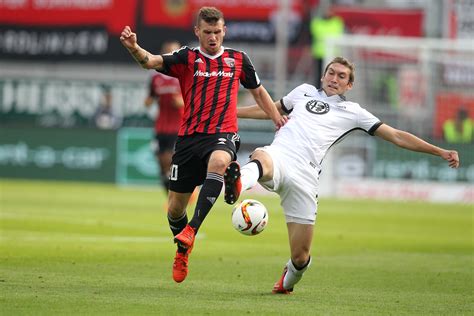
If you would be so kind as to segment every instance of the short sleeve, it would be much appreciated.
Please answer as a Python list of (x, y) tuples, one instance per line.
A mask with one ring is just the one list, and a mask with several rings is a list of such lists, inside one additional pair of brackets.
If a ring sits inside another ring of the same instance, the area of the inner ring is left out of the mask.
[(280, 101), (282, 105), (283, 110), (287, 113), (289, 113), (293, 110), (294, 106), (300, 99), (314, 97), (318, 94), (317, 90), (314, 86), (307, 84), (302, 84), (291, 91), (285, 96)]
[(182, 70), (183, 66), (186, 66), (188, 62), (188, 54), (190, 50), (186, 45), (181, 48), (171, 53), (162, 55), (163, 59), (163, 69), (157, 71), (166, 75), (175, 77), (179, 77), (180, 73)]
[(240, 78), (241, 84), (247, 89), (253, 89), (258, 88), (261, 84), (260, 80), (252, 63), (250, 59), (246, 53), (242, 52), (242, 72)]
[(361, 128), (371, 135), (375, 135), (374, 134), (376, 130), (382, 123), (378, 118), (368, 111), (366, 109), (360, 108), (360, 110), (358, 114), (358, 123), (360, 128)]

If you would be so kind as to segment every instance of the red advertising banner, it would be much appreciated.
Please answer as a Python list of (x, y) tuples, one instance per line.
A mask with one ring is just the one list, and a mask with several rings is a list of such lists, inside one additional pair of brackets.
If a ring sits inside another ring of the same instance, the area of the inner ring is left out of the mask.
[[(113, 34), (119, 34), (125, 24), (135, 27), (136, 23), (138, 0), (85, 0), (79, 1), (35, 0), (0, 1), (0, 24), (7, 25), (38, 26), (76, 26), (91, 25), (100, 26), (105, 25), (108, 31)], [(144, 24), (150, 26), (165, 26), (175, 28), (189, 28), (193, 22), (193, 15), (201, 6), (215, 6), (222, 10), (227, 20), (248, 21), (268, 21), (275, 17), (278, 11), (279, 1), (275, 0), (257, 1), (253, 0), (143, 0), (143, 10), (142, 15)], [(407, 36), (422, 36), (423, 14), (421, 10), (377, 10), (373, 9), (335, 6), (331, 8), (335, 14), (342, 17), (350, 33), (362, 34), (394, 35)], [(290, 3), (291, 8), (290, 19), (296, 18), (300, 19), (309, 9), (317, 4), (319, 0), (301, 1), (294, 0)]]
[(341, 17), (344, 21), (347, 31), (352, 34), (382, 35), (403, 36), (419, 37), (423, 36), (423, 10), (391, 10), (363, 8), (363, 9), (351, 7), (333, 6), (332, 11), (333, 14)]
[[(254, 0), (180, 0), (145, 0), (143, 16), (145, 24), (151, 26), (162, 26), (186, 28), (190, 28), (194, 22), (194, 15), (202, 6), (214, 6), (220, 9), (224, 14), (226, 20), (253, 21), (268, 21), (276, 14), (279, 8), (279, 0), (256, 1)], [(301, 17), (304, 12), (304, 1), (290, 1), (291, 5), (291, 13)], [(318, 0), (313, 0), (309, 2), (315, 4)]]
[(135, 28), (135, 21), (137, 5), (138, 0), (93, 0), (71, 1), (43, 0), (30, 0), (12, 1), (0, 1), (0, 24), (5, 25), (40, 26), (82, 26), (86, 25), (105, 26), (109, 33), (114, 34), (120, 34), (124, 25), (129, 25)]
[(157, 0), (144, 0), (143, 17), (143, 21), (145, 25), (152, 26), (152, 25), (176, 27), (186, 29), (191, 29), (192, 21), (192, 10), (190, 2), (185, 0), (181, 1)]

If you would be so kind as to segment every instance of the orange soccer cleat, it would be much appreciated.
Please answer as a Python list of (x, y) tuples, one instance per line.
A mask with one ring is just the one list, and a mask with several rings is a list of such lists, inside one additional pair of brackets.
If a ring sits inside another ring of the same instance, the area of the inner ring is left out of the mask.
[(291, 293), (293, 290), (293, 288), (289, 289), (285, 289), (283, 286), (283, 282), (287, 272), (287, 268), (286, 265), (280, 278), (279, 281), (275, 283), (273, 288), (272, 293), (277, 294), (291, 294)]
[(188, 223), (183, 230), (177, 235), (175, 236), (174, 241), (180, 245), (182, 247), (188, 249), (187, 253), (190, 254), (191, 250), (192, 250), (195, 238), (195, 231)]
[(178, 283), (182, 282), (186, 277), (188, 273), (188, 265), (189, 255), (191, 252), (193, 247), (195, 236), (195, 231), (190, 225), (186, 225), (184, 229), (179, 234), (175, 236), (174, 241), (179, 244), (182, 248), (186, 248), (186, 252), (176, 252), (176, 255), (174, 259), (173, 270), (173, 279)]
[(173, 278), (175, 282), (179, 283), (183, 281), (186, 277), (188, 273), (188, 253), (186, 252), (187, 253), (176, 252), (176, 255), (174, 259), (173, 270)]

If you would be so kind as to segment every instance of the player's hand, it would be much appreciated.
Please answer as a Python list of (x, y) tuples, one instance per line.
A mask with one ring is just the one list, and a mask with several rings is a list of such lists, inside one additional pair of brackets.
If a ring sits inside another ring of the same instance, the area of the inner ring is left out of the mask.
[(275, 123), (276, 130), (278, 130), (288, 122), (289, 118), (285, 115), (279, 115), (279, 117), (274, 120), (274, 125)]
[(446, 150), (445, 152), (444, 150), (441, 156), (441, 157), (446, 160), (451, 168), (458, 168), (460, 164), (458, 153), (457, 151), (453, 150)]
[(131, 28), (129, 26), (125, 26), (125, 27), (121, 33), (120, 40), (123, 46), (127, 48), (129, 51), (137, 49), (136, 47), (137, 45), (137, 38), (136, 33), (132, 32)]

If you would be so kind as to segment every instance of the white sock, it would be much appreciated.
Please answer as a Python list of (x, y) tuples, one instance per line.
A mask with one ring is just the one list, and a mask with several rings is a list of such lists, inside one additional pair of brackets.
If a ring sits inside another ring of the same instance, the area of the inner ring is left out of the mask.
[(259, 169), (256, 163), (252, 162), (250, 162), (242, 167), (240, 171), (241, 173), (242, 192), (251, 188), (256, 185), (257, 182), (259, 177)]
[(288, 262), (286, 266), (287, 266), (287, 272), (284, 278), (283, 283), (283, 288), (287, 289), (291, 289), (295, 286), (294, 285), (298, 283), (302, 277), (304, 272), (305, 272), (310, 265), (312, 260), (310, 256), (309, 261), (303, 269), (298, 270), (294, 265), (291, 259)]

